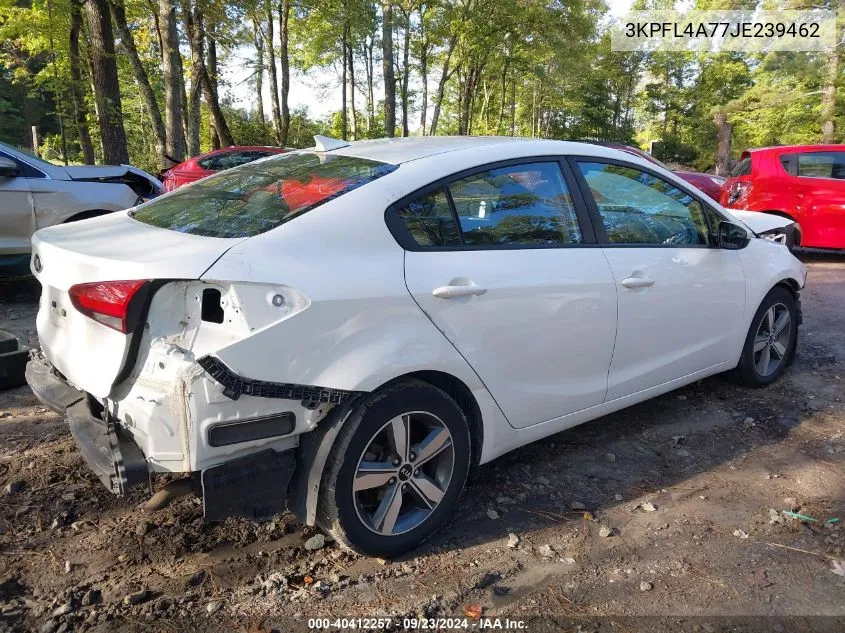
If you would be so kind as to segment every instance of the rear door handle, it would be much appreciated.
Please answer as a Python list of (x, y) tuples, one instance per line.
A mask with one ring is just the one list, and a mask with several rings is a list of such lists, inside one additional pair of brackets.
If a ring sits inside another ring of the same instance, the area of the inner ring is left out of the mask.
[(634, 277), (630, 277), (625, 279), (620, 283), (623, 287), (632, 289), (636, 288), (640, 288), (652, 286), (654, 284), (654, 280), (647, 278)]
[(444, 299), (450, 299), (458, 297), (471, 296), (477, 296), (486, 293), (487, 289), (483, 287), (474, 284), (472, 285), (449, 285), (436, 288), (431, 293), (436, 297)]

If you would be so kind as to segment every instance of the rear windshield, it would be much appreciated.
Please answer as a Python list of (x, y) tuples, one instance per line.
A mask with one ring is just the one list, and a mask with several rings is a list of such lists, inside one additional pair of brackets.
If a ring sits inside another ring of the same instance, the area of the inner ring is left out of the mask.
[(734, 168), (731, 173), (732, 177), (746, 176), (751, 174), (751, 157), (749, 156), (740, 161)]
[(152, 201), (139, 208), (133, 215), (134, 219), (150, 225), (196, 235), (225, 238), (250, 237), (270, 230), (324, 203), (395, 170), (397, 166), (354, 157), (308, 152), (295, 152), (248, 164), (217, 174)]

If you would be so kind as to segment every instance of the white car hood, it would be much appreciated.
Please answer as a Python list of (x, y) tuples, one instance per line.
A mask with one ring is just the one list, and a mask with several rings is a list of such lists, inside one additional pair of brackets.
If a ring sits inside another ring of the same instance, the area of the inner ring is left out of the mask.
[(728, 209), (727, 212), (743, 223), (748, 228), (758, 235), (772, 230), (786, 227), (793, 223), (793, 220), (780, 216), (767, 213), (733, 209)]

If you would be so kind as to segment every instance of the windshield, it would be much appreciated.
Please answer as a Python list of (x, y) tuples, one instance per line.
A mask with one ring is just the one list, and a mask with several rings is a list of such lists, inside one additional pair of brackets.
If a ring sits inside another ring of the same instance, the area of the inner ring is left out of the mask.
[(293, 152), (250, 163), (206, 178), (139, 207), (132, 218), (150, 225), (196, 235), (225, 238), (250, 237), (270, 230), (318, 206), (395, 170), (397, 166), (355, 157), (309, 152)]

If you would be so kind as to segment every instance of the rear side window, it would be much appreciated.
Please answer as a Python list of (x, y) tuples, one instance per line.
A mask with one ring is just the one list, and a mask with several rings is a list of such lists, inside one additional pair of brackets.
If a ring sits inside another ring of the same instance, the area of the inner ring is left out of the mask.
[(416, 199), (397, 213), (416, 244), (423, 247), (449, 247), (461, 245), (471, 247), (562, 245), (582, 243), (582, 236), (573, 203), (557, 162), (510, 166), (484, 171), (449, 183), (447, 187)]
[(731, 172), (731, 177), (736, 177), (750, 175), (751, 173), (751, 157), (749, 156), (739, 161)]
[(797, 159), (797, 175), (800, 177), (821, 178), (838, 179), (845, 179), (845, 153), (841, 152), (815, 152), (811, 153), (798, 154)]
[(397, 212), (416, 243), (421, 246), (458, 246), (462, 243), (445, 190), (441, 189), (416, 199)]
[(140, 207), (132, 216), (137, 220), (150, 225), (196, 235), (225, 238), (249, 237), (268, 231), (322, 204), (394, 171), (398, 166), (355, 157), (309, 152), (291, 152), (260, 163), (251, 163), (214, 175), (154, 200)]

